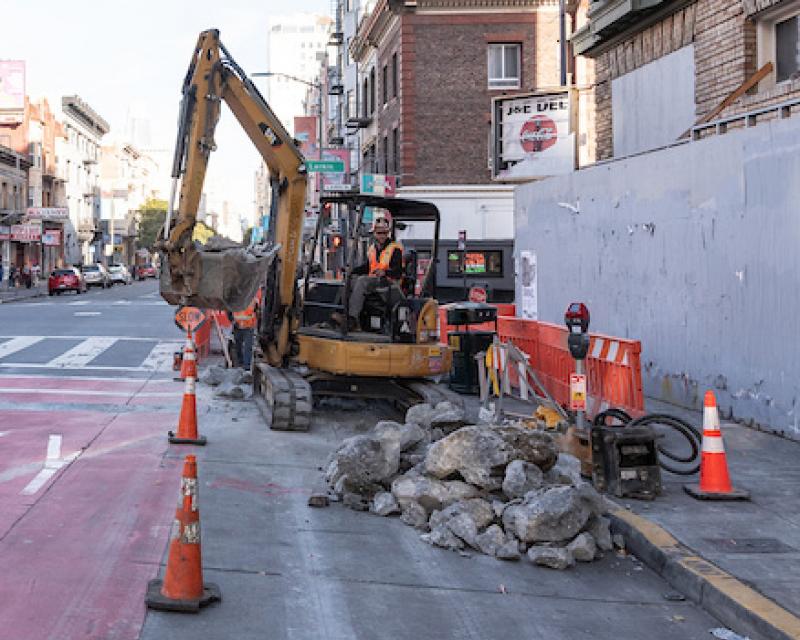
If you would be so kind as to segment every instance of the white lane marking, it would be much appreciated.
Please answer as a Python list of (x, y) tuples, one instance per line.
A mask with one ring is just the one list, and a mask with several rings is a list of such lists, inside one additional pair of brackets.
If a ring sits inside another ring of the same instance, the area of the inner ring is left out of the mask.
[[(125, 396), (148, 397), (175, 397), (175, 393), (165, 392), (136, 392), (135, 390), (119, 391), (83, 390), (56, 388), (0, 388), (0, 394), (56, 394), (68, 396)], [(0, 432), (1, 437), (8, 432)], [(138, 382), (145, 382), (143, 379)]]
[(93, 312), (76, 312), (72, 315), (79, 317), (93, 316), (97, 316), (101, 315), (101, 312), (95, 312), (97, 311)]
[(44, 339), (40, 336), (24, 336), (22, 337), (13, 337), (7, 342), (0, 344), (0, 358), (2, 358), (33, 345)]
[(154, 346), (147, 358), (142, 362), (141, 367), (146, 370), (166, 370), (171, 368), (172, 364), (173, 353), (177, 350), (181, 350), (181, 343), (162, 342)]
[(48, 442), (45, 466), (49, 463), (60, 458), (61, 446), (63, 438), (59, 433), (54, 435), (50, 435)]
[[(81, 339), (86, 339), (98, 337), (94, 335), (55, 335), (51, 336), (35, 336), (36, 340), (49, 339), (62, 339), (66, 340)], [(117, 340), (139, 341), (158, 342), (165, 340), (165, 338), (151, 337), (121, 336), (102, 336), (104, 337), (113, 338)], [(0, 339), (16, 339), (17, 336), (0, 335)], [(23, 338), (29, 338), (27, 335)], [(3, 347), (0, 344), (0, 349)], [(32, 339), (34, 336), (30, 336)]]
[(133, 303), (129, 300), (118, 300), (113, 303), (113, 305), (130, 305)]
[(62, 435), (58, 434), (51, 434), (48, 440), (47, 451), (43, 469), (32, 479), (20, 493), (22, 495), (34, 495), (55, 475), (57, 471), (77, 457), (80, 454), (77, 452), (66, 458), (61, 458)]
[[(87, 370), (110, 371), (150, 372), (155, 371), (171, 369), (171, 362), (162, 362), (159, 368), (140, 366), (115, 366), (97, 365), (77, 367), (63, 367), (59, 370)], [(52, 369), (45, 364), (25, 363), (0, 362), (0, 367), (4, 368), (41, 369), (41, 370)]]
[(59, 356), (46, 363), (45, 367), (60, 368), (79, 368), (86, 365), (117, 342), (116, 338), (100, 337), (96, 337), (87, 339)]
[(0, 437), (3, 437), (9, 433), (10, 432), (4, 431), (0, 431)]
[[(75, 375), (61, 375), (50, 377), (43, 376), (39, 374), (16, 374), (0, 373), (0, 380), (5, 379), (27, 379), (40, 381), (49, 379), (55, 381), (70, 380), (93, 381), (101, 381), (108, 382), (110, 378), (106, 377)], [(128, 382), (135, 383), (160, 384), (173, 381), (170, 379), (154, 379), (138, 378), (128, 377), (130, 378), (115, 377), (112, 382)]]
[(75, 301), (68, 303), (67, 304), (71, 306), (83, 306), (91, 304), (91, 301), (87, 300), (78, 300), (80, 301)]

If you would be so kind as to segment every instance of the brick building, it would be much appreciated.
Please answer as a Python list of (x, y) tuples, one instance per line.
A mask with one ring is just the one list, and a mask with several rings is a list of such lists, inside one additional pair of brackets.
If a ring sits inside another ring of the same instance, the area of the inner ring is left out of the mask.
[[(579, 28), (572, 38), (575, 52), (588, 60), (579, 70), (578, 85), (583, 87), (585, 108), (581, 120), (583, 144), (582, 163), (643, 151), (675, 142), (695, 121), (708, 114), (768, 63), (772, 63), (772, 70), (714, 117), (724, 118), (779, 104), (800, 97), (800, 54), (798, 31), (799, 0), (665, 0), (647, 4), (647, 9), (618, 0), (595, 0), (579, 14)], [(792, 106), (772, 114), (791, 115)]]
[[(467, 256), (473, 266), (467, 281), (487, 284), (493, 301), (508, 300), (513, 294), (513, 186), (492, 181), (491, 102), (496, 97), (560, 88), (558, 3), (550, 0), (380, 0), (366, 3), (356, 33), (345, 47), (358, 68), (356, 114), (347, 120), (351, 128), (358, 131), (356, 146), (362, 174), (384, 174), (396, 177), (399, 195), (435, 202), (441, 212), (442, 224), (437, 282), (440, 300), (464, 296), (464, 257), (457, 248), (458, 232), (465, 231), (468, 237)], [(402, 242), (419, 250), (428, 239), (415, 230), (404, 233)]]
[(359, 65), (360, 86), (359, 111), (362, 121), (361, 156), (371, 172), (397, 174), (401, 185), (440, 184), (486, 184), (490, 182), (489, 147), (491, 99), (501, 95), (554, 88), (559, 85), (558, 30), (558, 4), (544, 0), (496, 1), (461, 0), (457, 2), (438, 0), (403, 2), (383, 0), (364, 18), (349, 49)]

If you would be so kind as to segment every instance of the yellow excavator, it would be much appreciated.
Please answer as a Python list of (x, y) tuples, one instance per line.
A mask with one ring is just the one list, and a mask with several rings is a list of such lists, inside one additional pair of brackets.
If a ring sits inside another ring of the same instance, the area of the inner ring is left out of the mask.
[[(389, 399), (401, 406), (445, 400), (461, 403), (459, 397), (429, 381), (450, 371), (450, 349), (439, 344), (438, 304), (435, 298), (435, 274), (440, 212), (430, 203), (360, 194), (339, 194), (324, 198), (314, 233), (304, 239), (307, 175), (304, 156), (252, 82), (221, 43), (217, 29), (200, 33), (183, 85), (167, 219), (159, 248), (162, 252), (161, 295), (171, 304), (237, 312), (248, 306), (261, 286), (263, 292), (253, 368), (255, 397), (271, 429), (308, 430), (315, 396), (338, 395)], [(265, 243), (246, 247), (200, 232), (197, 213), (222, 102), (227, 104), (269, 168), (272, 199)], [(397, 283), (381, 282), (365, 303), (358, 327), (337, 326), (331, 315), (347, 311), (354, 266), (364, 259), (368, 233), (367, 219), (376, 212), (388, 212), (398, 230), (410, 224), (431, 230), (431, 251), (424, 256), (406, 255), (401, 300), (387, 292)], [(326, 276), (321, 263), (326, 261), (332, 225), (337, 229), (338, 277)], [(179, 191), (177, 210), (173, 203)]]

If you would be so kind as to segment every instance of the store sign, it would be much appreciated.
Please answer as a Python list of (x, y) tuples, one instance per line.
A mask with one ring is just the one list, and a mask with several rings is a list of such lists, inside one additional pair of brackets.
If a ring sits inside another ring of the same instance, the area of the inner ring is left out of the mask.
[(472, 286), (469, 290), (468, 297), (468, 301), (476, 303), (486, 303), (488, 298), (488, 294), (486, 288), (481, 286)]
[(521, 180), (570, 173), (574, 168), (574, 135), (570, 131), (570, 97), (568, 92), (536, 94), (494, 99), (492, 128), (493, 134), (493, 148), (492, 169), (493, 177), (499, 180)]
[(41, 224), (30, 223), (28, 224), (11, 225), (10, 230), (10, 239), (13, 241), (25, 243), (40, 242), (42, 233)]
[(45, 221), (66, 221), (69, 217), (69, 210), (66, 208), (55, 208), (49, 207), (43, 208), (31, 207), (26, 209), (26, 217), (29, 219), (33, 219)]
[(61, 231), (57, 230), (45, 230), (42, 234), (42, 244), (48, 246), (60, 246), (61, 242)]
[(392, 175), (374, 174), (363, 174), (361, 177), (361, 193), (389, 197), (394, 196), (396, 192), (396, 177)]

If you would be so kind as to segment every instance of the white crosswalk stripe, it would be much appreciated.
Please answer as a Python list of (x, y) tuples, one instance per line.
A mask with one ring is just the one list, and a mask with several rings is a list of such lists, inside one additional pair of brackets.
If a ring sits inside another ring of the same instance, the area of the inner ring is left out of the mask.
[(181, 343), (177, 342), (163, 342), (156, 345), (141, 365), (142, 369), (151, 370), (167, 370), (171, 368), (172, 363), (173, 353), (181, 348)]
[[(155, 338), (108, 336), (0, 336), (0, 340), (11, 338), (4, 342), (0, 342), (0, 368), (39, 369), (57, 369), (72, 370), (89, 369), (149, 372), (168, 371), (172, 368), (173, 352), (182, 350), (183, 342), (178, 340), (159, 340)], [(148, 354), (141, 360), (141, 349), (139, 357), (132, 360), (122, 355), (119, 363), (91, 364), (97, 358), (120, 341), (154, 343)], [(17, 353), (45, 340), (54, 341), (64, 341), (63, 352), (46, 362), (27, 362), (24, 357), (12, 357)], [(81, 343), (74, 344), (75, 339), (80, 339)]]
[(84, 341), (47, 363), (45, 367), (62, 368), (80, 368), (84, 366), (110, 347), (117, 341), (115, 338), (95, 337)]
[(35, 344), (43, 339), (42, 337), (34, 336), (25, 336), (21, 337), (13, 337), (7, 342), (0, 344), (0, 359), (17, 352)]

